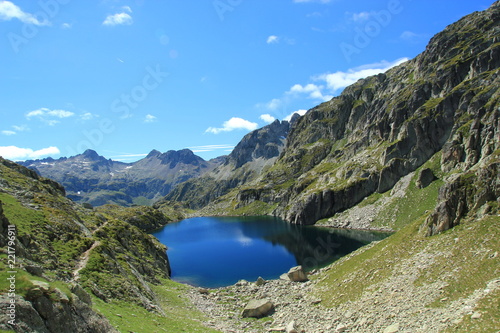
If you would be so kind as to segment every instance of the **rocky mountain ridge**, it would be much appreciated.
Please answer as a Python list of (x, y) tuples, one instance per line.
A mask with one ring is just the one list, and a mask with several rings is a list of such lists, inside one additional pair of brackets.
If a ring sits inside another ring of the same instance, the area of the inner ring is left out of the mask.
[(145, 158), (133, 163), (125, 163), (104, 158), (91, 149), (79, 155), (56, 159), (48, 158), (40, 160), (30, 160), (19, 163), (36, 171), (43, 176), (53, 179), (63, 185), (66, 189), (68, 197), (78, 202), (85, 202), (95, 206), (112, 203), (128, 206), (135, 204), (148, 204), (166, 195), (176, 185), (194, 177), (198, 177), (214, 168), (221, 163), (221, 159), (206, 161), (196, 155), (188, 149), (177, 151), (170, 151), (163, 153), (153, 149)]
[(300, 116), (296, 113), (290, 121), (282, 121), (276, 120), (272, 123), (260, 129), (255, 130), (247, 134), (243, 138), (228, 156), (223, 164), (217, 167), (198, 178), (194, 178), (175, 187), (164, 199), (168, 201), (176, 201), (184, 203), (194, 210), (202, 207), (233, 189), (255, 179), (267, 168), (273, 165), (283, 150), (291, 125), (295, 123)]
[[(453, 183), (453, 177), (465, 178), (481, 169), (496, 170), (500, 137), (499, 123), (500, 7), (497, 1), (489, 10), (472, 14), (451, 25), (432, 39), (424, 52), (415, 58), (385, 73), (363, 79), (345, 89), (341, 95), (310, 110), (292, 126), (283, 151), (275, 163), (258, 177), (205, 206), (202, 214), (221, 214), (240, 211), (251, 213), (258, 207), (258, 213), (277, 215), (292, 223), (311, 224), (354, 206), (370, 195), (388, 192), (402, 177), (414, 171), (439, 153), (441, 157), (440, 165), (445, 182)], [(486, 177), (480, 183), (486, 185), (476, 194), (470, 192), (467, 205), (463, 199), (446, 199), (453, 195), (443, 193), (441, 200), (448, 200), (449, 204), (442, 206), (428, 222), (433, 233), (454, 225), (469, 209), (495, 200), (499, 195), (496, 171), (479, 173)], [(448, 214), (449, 223), (437, 222), (444, 214)], [(457, 188), (468, 182), (460, 180)]]

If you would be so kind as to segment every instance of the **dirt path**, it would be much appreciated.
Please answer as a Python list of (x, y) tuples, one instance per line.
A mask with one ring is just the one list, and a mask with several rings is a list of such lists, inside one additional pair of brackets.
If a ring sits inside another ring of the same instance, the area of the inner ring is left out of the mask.
[[(97, 240), (96, 240), (89, 249), (84, 252), (80, 257), (80, 259), (76, 266), (76, 267), (72, 274), (73, 276), (72, 281), (76, 282), (77, 281), (78, 281), (80, 277), (79, 273), (87, 264), (90, 256), (90, 252), (95, 248), (101, 244), (101, 242)], [(108, 221), (107, 220), (104, 224), (92, 232), (92, 236), (93, 235), (98, 231), (105, 227), (108, 223)]]

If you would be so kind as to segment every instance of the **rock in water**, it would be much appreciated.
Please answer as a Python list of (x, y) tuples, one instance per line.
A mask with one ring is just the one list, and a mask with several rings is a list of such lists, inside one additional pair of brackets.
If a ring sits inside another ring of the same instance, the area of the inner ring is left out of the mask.
[(288, 279), (293, 282), (303, 282), (308, 281), (308, 278), (302, 266), (297, 266), (292, 268), (291, 268), (287, 274)]
[(251, 300), (244, 309), (242, 313), (242, 317), (246, 318), (251, 317), (256, 318), (260, 318), (265, 316), (272, 312), (274, 309), (274, 304), (270, 301), (266, 299), (261, 299), (263, 300)]

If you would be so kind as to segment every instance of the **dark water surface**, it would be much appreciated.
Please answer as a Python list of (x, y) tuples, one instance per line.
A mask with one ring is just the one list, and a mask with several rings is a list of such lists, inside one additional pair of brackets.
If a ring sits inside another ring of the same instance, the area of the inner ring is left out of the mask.
[(193, 218), (170, 224), (152, 234), (168, 247), (167, 252), (172, 270), (172, 279), (184, 283), (211, 288), (231, 285), (242, 279), (254, 281), (260, 276), (266, 279), (275, 279), (295, 265), (302, 265), (307, 270), (322, 267), (368, 243), (388, 237), (387, 233), (335, 229), (293, 225), (273, 217), (203, 217)]

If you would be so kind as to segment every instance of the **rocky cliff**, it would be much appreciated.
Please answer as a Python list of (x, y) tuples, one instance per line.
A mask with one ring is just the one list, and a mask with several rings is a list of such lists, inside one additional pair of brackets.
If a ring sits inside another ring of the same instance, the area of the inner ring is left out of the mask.
[[(497, 1), (489, 10), (472, 14), (451, 25), (431, 39), (425, 51), (414, 59), (384, 73), (361, 80), (344, 90), (341, 95), (310, 110), (292, 126), (282, 153), (277, 161), (255, 181), (245, 184), (211, 206), (213, 211), (223, 211), (238, 207), (253, 206), (266, 207), (263, 212), (280, 216), (293, 224), (311, 224), (352, 207), (374, 193), (383, 193), (389, 190), (403, 177), (416, 170), (437, 153), (442, 154), (440, 168), (443, 172), (442, 180), (446, 182), (439, 200), (443, 201), (427, 222), (431, 234), (455, 225), (469, 211), (498, 198), (498, 176), (497, 169), (499, 145), (499, 118), (500, 6)], [(485, 185), (477, 189), (462, 190), (472, 182)]]
[(136, 204), (149, 204), (169, 193), (173, 187), (194, 177), (198, 177), (220, 164), (220, 160), (206, 161), (196, 155), (188, 149), (177, 151), (170, 151), (163, 153), (153, 149), (145, 158), (133, 163), (125, 163), (104, 158), (92, 150), (87, 150), (82, 154), (74, 156), (68, 158), (64, 157), (56, 160), (51, 158), (21, 162), (25, 166), (36, 171), (43, 176), (50, 178), (60, 183), (66, 188), (68, 196), (75, 201), (88, 203), (95, 206), (113, 203), (125, 206)]

